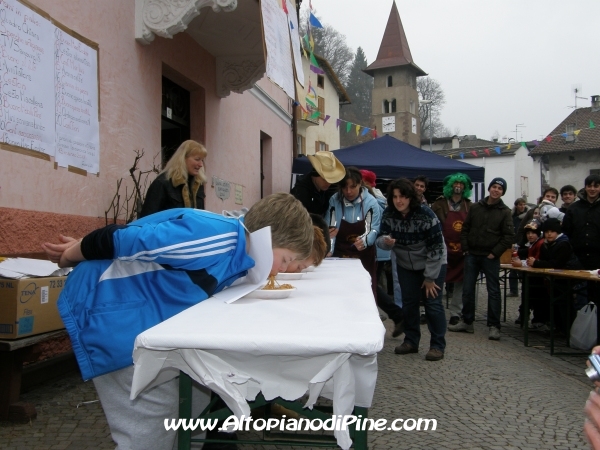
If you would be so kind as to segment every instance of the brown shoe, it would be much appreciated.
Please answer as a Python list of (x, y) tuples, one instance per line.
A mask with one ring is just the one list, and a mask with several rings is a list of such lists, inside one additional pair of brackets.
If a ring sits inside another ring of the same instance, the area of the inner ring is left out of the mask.
[(402, 320), (396, 323), (395, 324), (394, 329), (392, 333), (392, 337), (397, 337), (404, 333), (404, 321)]
[(412, 353), (418, 353), (418, 348), (417, 348), (406, 342), (405, 342), (399, 346), (395, 347), (394, 353), (401, 355)]
[(433, 348), (430, 348), (425, 357), (426, 360), (431, 361), (438, 361), (444, 358), (444, 354), (441, 350)]

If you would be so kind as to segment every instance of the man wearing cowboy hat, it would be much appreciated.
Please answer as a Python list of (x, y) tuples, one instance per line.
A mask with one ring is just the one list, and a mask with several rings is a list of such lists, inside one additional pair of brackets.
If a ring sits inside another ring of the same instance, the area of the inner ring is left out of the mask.
[(312, 155), (307, 155), (313, 167), (311, 172), (298, 178), (295, 185), (290, 193), (299, 200), (309, 212), (322, 216), (324, 216), (329, 204), (329, 200), (335, 191), (329, 189), (331, 185), (340, 181), (345, 176), (346, 172), (345, 168), (339, 160), (329, 151), (320, 151)]

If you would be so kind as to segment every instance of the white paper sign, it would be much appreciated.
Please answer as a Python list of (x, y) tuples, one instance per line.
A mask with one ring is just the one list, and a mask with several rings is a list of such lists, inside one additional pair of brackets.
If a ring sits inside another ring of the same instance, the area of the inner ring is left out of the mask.
[(296, 78), (303, 88), (305, 84), (301, 56), (300, 40), (298, 22), (296, 11), (290, 0), (284, 0), (286, 2), (288, 13), (288, 24), (292, 48), (294, 65), (296, 72)]
[(55, 27), (54, 34), (55, 57), (54, 72), (54, 87), (56, 110), (56, 160), (59, 165), (65, 167), (69, 165), (85, 170), (91, 173), (97, 173), (99, 169), (99, 138), (98, 105), (97, 51), (59, 29)]
[(228, 181), (219, 179), (215, 179), (215, 193), (217, 197), (223, 200), (228, 199), (230, 195), (230, 184)]
[(52, 74), (53, 70), (53, 44), (52, 35), (54, 27), (49, 21), (15, 0), (0, 0), (0, 101), (0, 142), (41, 152), (53, 156), (55, 152), (54, 127), (54, 99)]
[(268, 77), (275, 83), (283, 89), (290, 98), (295, 98), (294, 91), (294, 80), (292, 66), (292, 58), (290, 46), (290, 37), (287, 16), (279, 4), (278, 0), (261, 0), (261, 5), (262, 21), (267, 58), (266, 65), (266, 72)]
[(250, 244), (250, 248), (248, 254), (255, 262), (255, 266), (249, 270), (247, 276), (243, 279), (243, 283), (228, 288), (214, 295), (213, 297), (222, 300), (226, 303), (232, 303), (249, 293), (265, 285), (272, 268), (273, 262), (273, 258), (271, 234), (271, 227), (269, 226), (251, 233), (248, 237)]

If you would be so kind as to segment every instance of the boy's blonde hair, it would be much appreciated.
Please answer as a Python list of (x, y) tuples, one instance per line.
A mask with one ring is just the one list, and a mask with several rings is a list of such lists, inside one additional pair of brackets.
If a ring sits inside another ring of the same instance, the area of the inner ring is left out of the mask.
[(313, 224), (308, 212), (301, 202), (290, 194), (284, 193), (277, 193), (265, 197), (252, 206), (244, 218), (244, 223), (250, 233), (267, 226), (271, 226), (272, 247), (288, 249), (298, 254), (298, 259), (306, 259), (311, 255), (314, 237)]
[[(205, 159), (207, 155), (207, 150), (203, 145), (193, 140), (187, 140), (182, 143), (169, 160), (162, 172), (166, 174), (166, 178), (170, 180), (183, 180), (187, 181), (188, 177), (188, 172), (186, 164), (186, 159), (191, 156), (199, 155), (203, 159)], [(201, 184), (206, 183), (206, 177), (204, 167), (202, 167), (195, 179)]]

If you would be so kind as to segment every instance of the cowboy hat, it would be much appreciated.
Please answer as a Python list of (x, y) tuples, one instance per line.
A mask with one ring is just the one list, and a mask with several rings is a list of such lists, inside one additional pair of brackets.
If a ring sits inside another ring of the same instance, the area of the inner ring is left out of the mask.
[(307, 155), (313, 167), (322, 178), (329, 183), (336, 183), (343, 179), (346, 172), (344, 167), (340, 161), (329, 151), (319, 151), (312, 155)]

